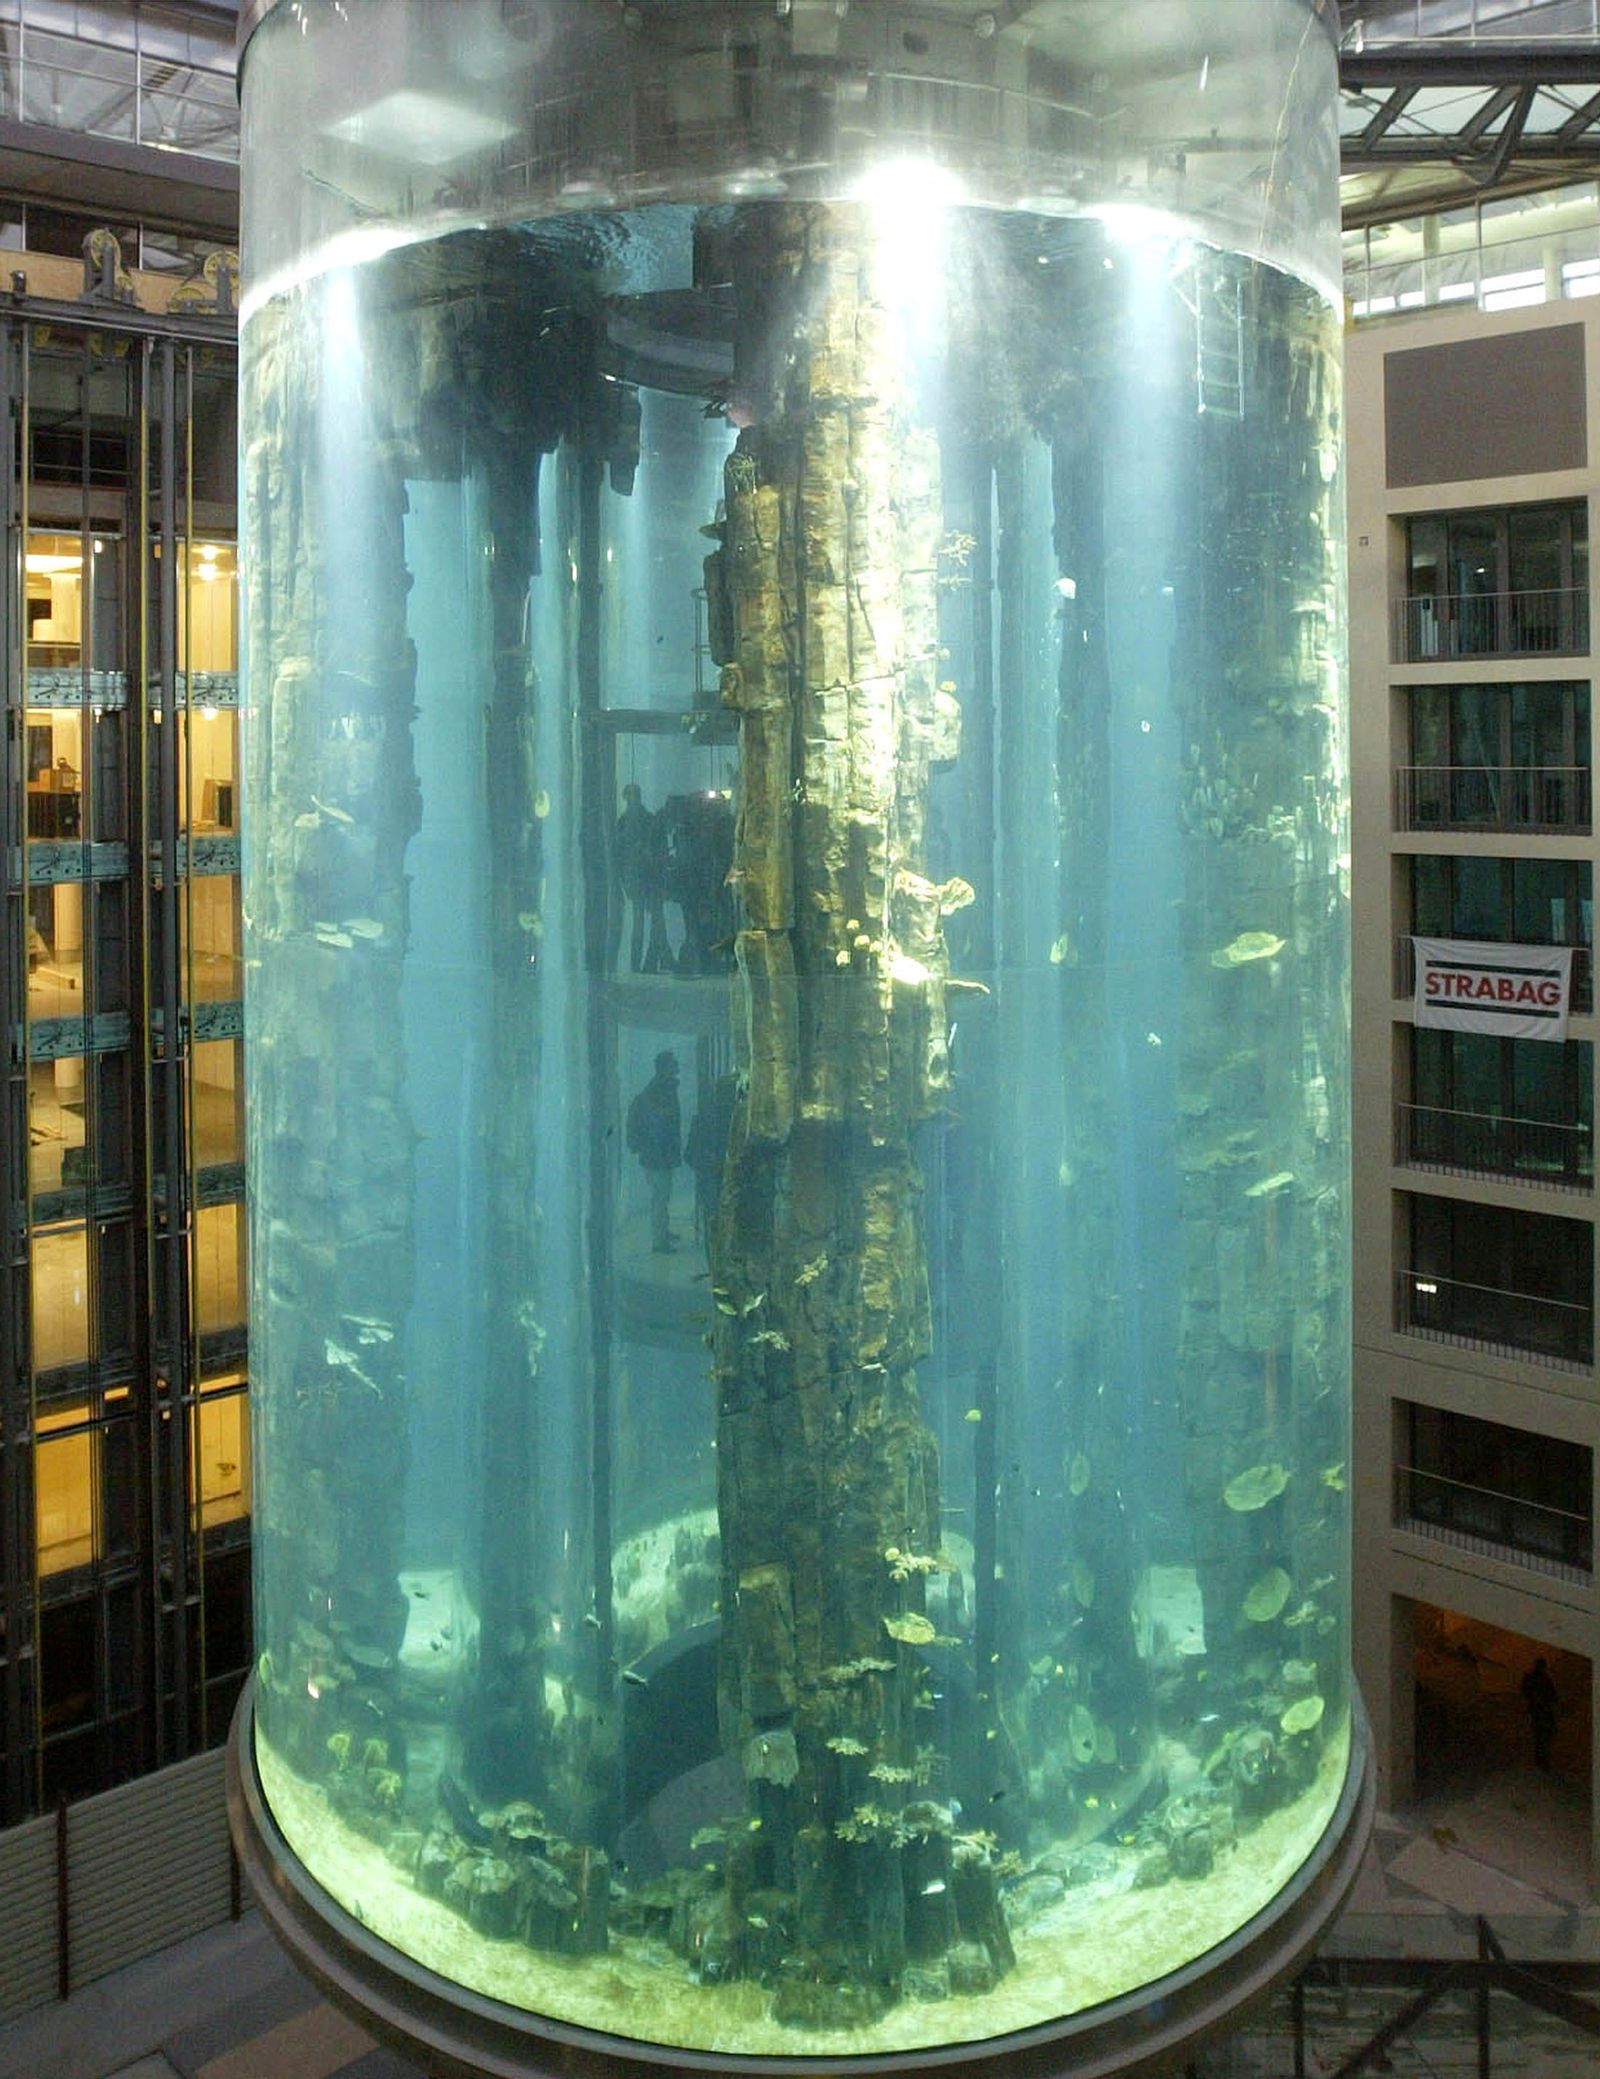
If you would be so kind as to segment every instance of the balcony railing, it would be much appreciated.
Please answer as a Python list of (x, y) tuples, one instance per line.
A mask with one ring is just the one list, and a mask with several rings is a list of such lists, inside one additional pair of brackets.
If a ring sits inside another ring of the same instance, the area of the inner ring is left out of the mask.
[(1593, 1573), (1593, 1527), (1592, 1518), (1408, 1466), (1396, 1466), (1396, 1527), (1487, 1556), (1529, 1566), (1554, 1577), (1587, 1584)]
[(1395, 1108), (1397, 1162), (1403, 1166), (1435, 1172), (1508, 1178), (1557, 1190), (1584, 1193), (1593, 1190), (1593, 1135), (1589, 1125), (1538, 1121), (1399, 1102)]
[(1453, 1280), (1424, 1271), (1402, 1270), (1395, 1275), (1397, 1332), (1506, 1358), (1567, 1370), (1589, 1370), (1593, 1363), (1593, 1320), (1590, 1306)]
[[(1592, 948), (1584, 946), (1573, 946), (1570, 1010), (1577, 1014), (1588, 1014), (1593, 1009), (1593, 975)], [(1403, 933), (1394, 940), (1393, 988), (1396, 998), (1411, 998), (1415, 992), (1415, 951), (1411, 935)], [(1534, 944), (1547, 942), (1527, 940), (1503, 942)], [(1501, 943), (1502, 941), (1482, 941), (1477, 942)]]
[(1397, 770), (1395, 784), (1395, 819), (1398, 830), (1468, 830), (1588, 833), (1591, 829), (1591, 775), (1589, 767), (1406, 766)]
[(1583, 587), (1463, 595), (1426, 594), (1402, 599), (1393, 604), (1392, 655), (1398, 662), (1426, 662), (1482, 656), (1582, 655), (1589, 648), (1588, 595)]

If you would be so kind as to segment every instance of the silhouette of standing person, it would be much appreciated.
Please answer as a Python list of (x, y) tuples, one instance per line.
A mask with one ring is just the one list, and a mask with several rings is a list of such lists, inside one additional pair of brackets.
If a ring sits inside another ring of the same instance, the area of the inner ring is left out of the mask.
[[(624, 807), (616, 825), (613, 853), (616, 881), (631, 910), (630, 968), (632, 972), (657, 972), (669, 964), (664, 909), (666, 875), (665, 836), (658, 816), (644, 807), (640, 786), (630, 782), (623, 790)], [(650, 932), (646, 942), (646, 919)]]
[(1520, 1687), (1528, 1711), (1536, 1766), (1542, 1770), (1549, 1770), (1557, 1719), (1558, 1693), (1544, 1658), (1540, 1655), (1532, 1668), (1522, 1679)]
[(678, 1090), (679, 1073), (677, 1056), (665, 1049), (655, 1057), (655, 1074), (630, 1103), (626, 1123), (626, 1144), (643, 1168), (649, 1189), (653, 1253), (670, 1253), (675, 1245), (669, 1222), (672, 1175), (683, 1160), (681, 1113)]

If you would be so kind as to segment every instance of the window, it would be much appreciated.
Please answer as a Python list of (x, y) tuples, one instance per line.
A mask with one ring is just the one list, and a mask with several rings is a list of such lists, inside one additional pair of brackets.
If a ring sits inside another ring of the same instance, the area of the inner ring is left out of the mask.
[(36, 1546), (40, 1576), (88, 1565), (95, 1558), (93, 1451), (95, 1437), (87, 1406), (81, 1404), (38, 1415), (36, 1430), (35, 1461)]
[(1490, 1546), (1587, 1573), (1592, 1569), (1592, 1452), (1578, 1444), (1419, 1404), (1404, 1404), (1406, 1462), (1399, 1468), (1398, 1515), (1407, 1528), (1444, 1532), (1478, 1547)]
[(1587, 650), (1587, 509), (1577, 501), (1554, 506), (1509, 508), (1415, 517), (1407, 525), (1407, 589), (1396, 637), (1396, 655), (1408, 660), (1475, 655), (1570, 654)]
[(186, 784), (180, 785), (179, 828), (191, 828), (196, 835), (236, 834), (238, 830), (237, 744), (237, 713), (231, 710), (197, 702), (191, 716), (178, 719), (189, 761)]
[(245, 1262), (246, 1234), (244, 1208), (237, 1203), (200, 1208), (195, 1215), (194, 1307), (198, 1326), (202, 1334), (238, 1326), (246, 1319), (247, 1293)]
[(205, 1382), (200, 1389), (196, 1416), (191, 1505), (198, 1509), (201, 1528), (206, 1531), (247, 1520), (250, 1510), (250, 1439), (247, 1383), (241, 1372)]
[(1469, 1174), (1502, 1175), (1576, 1190), (1592, 1185), (1592, 1047), (1574, 1040), (1561, 1045), (1440, 1029), (1412, 1028), (1410, 1038), (1412, 1062), (1411, 1101), (1400, 1106), (1400, 1160), (1411, 1165)]
[(1400, 828), (1466, 828), (1588, 831), (1591, 817), (1589, 685), (1583, 681), (1547, 681), (1534, 683), (1415, 687), (1410, 693), (1411, 763), (1403, 772)]
[(181, 988), (193, 1002), (238, 1000), (242, 993), (242, 932), (239, 878), (235, 875), (211, 875), (192, 878), (180, 906), (180, 934)]
[(194, 673), (232, 672), (237, 669), (237, 557), (233, 543), (198, 540), (184, 566), (185, 581), (179, 585), (178, 657), (181, 669)]
[(34, 1364), (37, 1371), (45, 1371), (87, 1361), (90, 1351), (89, 1257), (87, 1230), (80, 1226), (69, 1229), (36, 1232), (33, 1245), (32, 1285)]
[(1428, 936), (1530, 944), (1569, 945), (1586, 950), (1574, 963), (1574, 1007), (1588, 1009), (1591, 978), (1586, 953), (1592, 942), (1592, 869), (1588, 861), (1475, 856), (1413, 855), (1411, 862), (1413, 931)]
[(241, 1162), (244, 1154), (243, 1083), (243, 1042), (237, 1039), (196, 1044), (192, 1053), (191, 1117), (194, 1165), (200, 1169)]
[(1585, 1367), (1593, 1362), (1592, 1311), (1593, 1230), (1583, 1222), (1415, 1194), (1410, 1197), (1411, 1267), (1400, 1275), (1401, 1331), (1504, 1355), (1528, 1357), (1534, 1361)]

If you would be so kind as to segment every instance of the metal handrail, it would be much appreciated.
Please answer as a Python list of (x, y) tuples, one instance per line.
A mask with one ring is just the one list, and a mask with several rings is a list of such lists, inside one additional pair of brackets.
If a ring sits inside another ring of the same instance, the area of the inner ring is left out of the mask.
[(1563, 1578), (1589, 1578), (1593, 1569), (1593, 1517), (1457, 1479), (1422, 1468), (1399, 1463), (1395, 1468), (1395, 1526), (1426, 1536), (1443, 1536), (1492, 1557), (1497, 1552)]
[[(1396, 1332), (1562, 1369), (1590, 1370), (1593, 1364), (1593, 1309), (1579, 1303), (1485, 1286), (1426, 1271), (1406, 1269), (1395, 1272), (1395, 1320)], [(1549, 1324), (1543, 1340), (1533, 1339), (1541, 1322)]]
[(1495, 766), (1411, 765), (1395, 769), (1395, 823), (1400, 830), (1466, 828), (1471, 829), (1589, 831), (1592, 817), (1591, 767), (1587, 766)]
[(1477, 655), (1579, 654), (1589, 649), (1588, 589), (1575, 586), (1462, 595), (1429, 593), (1402, 597), (1394, 602), (1391, 633), (1394, 662), (1423, 662)]
[(1587, 1124), (1525, 1119), (1507, 1115), (1473, 1112), (1397, 1100), (1395, 1106), (1395, 1160), (1401, 1166), (1469, 1174), (1502, 1175), (1562, 1190), (1585, 1192), (1593, 1189), (1593, 1133)]

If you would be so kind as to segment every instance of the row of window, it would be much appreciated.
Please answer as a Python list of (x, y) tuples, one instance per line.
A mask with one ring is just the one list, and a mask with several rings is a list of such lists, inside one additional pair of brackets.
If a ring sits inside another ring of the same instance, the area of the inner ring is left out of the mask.
[[(34, 1229), (31, 1268), (33, 1372), (40, 1376), (127, 1360), (132, 1349), (133, 1235), (126, 1222), (79, 1222)], [(195, 1208), (190, 1272), (192, 1325), (201, 1338), (243, 1329), (247, 1308), (246, 1229), (243, 1206), (238, 1201)]]

